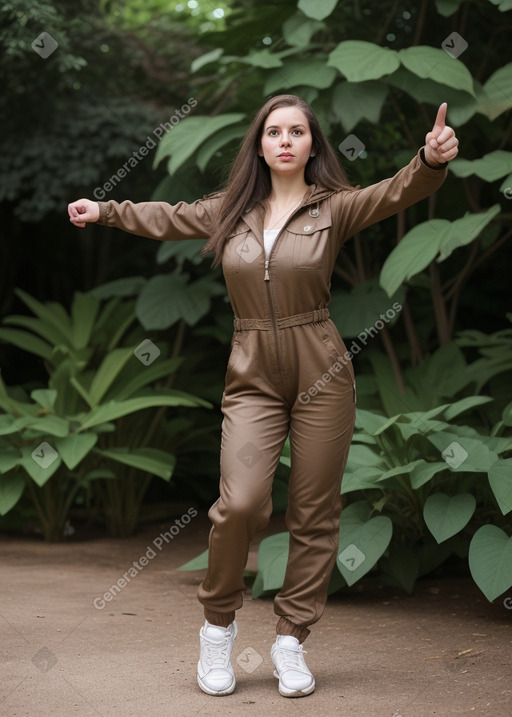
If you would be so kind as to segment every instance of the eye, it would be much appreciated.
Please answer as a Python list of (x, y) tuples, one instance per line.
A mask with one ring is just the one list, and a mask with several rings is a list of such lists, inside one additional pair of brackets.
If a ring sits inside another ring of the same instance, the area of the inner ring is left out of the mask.
[(297, 135), (301, 135), (303, 134), (302, 130), (298, 129), (297, 129), (293, 131), (295, 132), (293, 133), (299, 134)]
[(276, 129), (272, 129), (268, 131), (268, 136), (275, 136), (277, 134), (277, 130)]

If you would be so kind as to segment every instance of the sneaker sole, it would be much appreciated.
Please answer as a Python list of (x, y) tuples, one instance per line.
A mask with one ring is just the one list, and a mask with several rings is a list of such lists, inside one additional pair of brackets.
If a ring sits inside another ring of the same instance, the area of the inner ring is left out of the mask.
[[(315, 689), (315, 682), (313, 679), (313, 684), (309, 687), (302, 690), (291, 690), (286, 688), (282, 685), (280, 680), (279, 682), (279, 694), (284, 697), (295, 698), (306, 696), (312, 693)], [(279, 680), (279, 675), (276, 669), (273, 674)]]
[(235, 690), (236, 684), (235, 678), (231, 685), (227, 688), (223, 690), (219, 691), (212, 690), (211, 688), (207, 687), (200, 677), (201, 676), (197, 675), (197, 680), (198, 684), (202, 691), (209, 695), (214, 696), (223, 696), (231, 694)]

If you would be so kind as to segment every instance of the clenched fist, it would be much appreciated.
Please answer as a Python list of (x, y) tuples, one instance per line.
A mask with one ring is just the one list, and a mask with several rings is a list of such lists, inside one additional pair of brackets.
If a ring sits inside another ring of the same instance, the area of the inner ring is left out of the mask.
[(96, 222), (99, 218), (99, 206), (97, 202), (86, 199), (80, 199), (68, 205), (68, 212), (71, 223), (78, 227), (85, 227), (87, 223)]
[(445, 163), (453, 159), (458, 153), (458, 140), (453, 129), (445, 124), (447, 108), (447, 103), (442, 103), (439, 108), (433, 128), (425, 137), (425, 146), (424, 153), (426, 162), (430, 165), (434, 166)]

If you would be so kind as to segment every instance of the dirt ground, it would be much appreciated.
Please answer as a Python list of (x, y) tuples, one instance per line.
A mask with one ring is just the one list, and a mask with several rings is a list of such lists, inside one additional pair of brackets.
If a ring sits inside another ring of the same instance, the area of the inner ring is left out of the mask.
[[(50, 545), (33, 538), (3, 536), (0, 549), (1, 565), (0, 642), (1, 648), (0, 715), (10, 717), (132, 717), (196, 716), (345, 715), (352, 717), (416, 717), (460, 715), (512, 716), (512, 608), (512, 595), (489, 604), (470, 579), (423, 580), (412, 597), (395, 589), (367, 585), (330, 597), (324, 615), (305, 642), (306, 660), (318, 683), (314, 694), (297, 700), (280, 697), (269, 653), (274, 637), (276, 619), (270, 599), (253, 600), (248, 590), (243, 608), (238, 614), (239, 633), (233, 655), (238, 688), (228, 697), (210, 697), (201, 692), (195, 680), (202, 610), (194, 595), (203, 572), (179, 572), (175, 569), (205, 549), (209, 527), (206, 513), (202, 512), (159, 547), (153, 542), (175, 522), (147, 525), (137, 536), (126, 540), (99, 538)], [(248, 567), (255, 570), (257, 544), (263, 536), (283, 530), (283, 516), (276, 516), (252, 547)], [(125, 573), (128, 577), (120, 589), (110, 590)]]

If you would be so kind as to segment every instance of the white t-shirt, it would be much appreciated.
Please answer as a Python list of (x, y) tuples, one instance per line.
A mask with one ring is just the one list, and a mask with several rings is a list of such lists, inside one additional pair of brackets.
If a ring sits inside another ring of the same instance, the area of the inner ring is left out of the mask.
[(280, 230), (278, 229), (271, 230), (264, 230), (264, 243), (266, 258), (268, 258), (276, 238)]

